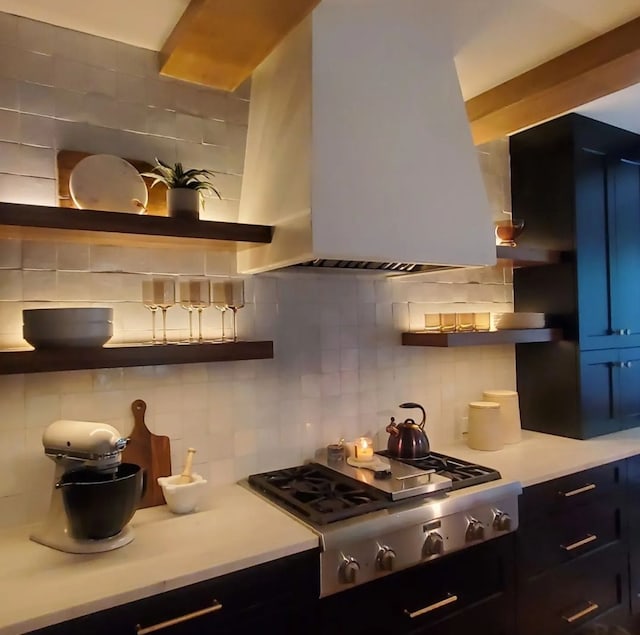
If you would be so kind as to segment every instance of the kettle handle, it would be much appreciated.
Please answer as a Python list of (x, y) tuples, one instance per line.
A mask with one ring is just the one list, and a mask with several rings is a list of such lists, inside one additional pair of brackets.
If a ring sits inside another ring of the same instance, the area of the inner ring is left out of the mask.
[(422, 420), (419, 425), (420, 429), (424, 429), (424, 427), (426, 420), (426, 414), (425, 410), (421, 405), (414, 402), (407, 402), (399, 405), (400, 408), (417, 408), (421, 411), (422, 415)]

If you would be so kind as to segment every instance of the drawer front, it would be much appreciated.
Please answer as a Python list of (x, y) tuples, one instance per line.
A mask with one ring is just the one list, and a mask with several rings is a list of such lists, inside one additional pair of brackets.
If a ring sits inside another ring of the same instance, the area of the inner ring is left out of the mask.
[(625, 538), (626, 523), (623, 517), (624, 509), (622, 493), (618, 487), (613, 494), (581, 507), (578, 514), (573, 510), (568, 510), (543, 520), (539, 519), (521, 526), (517, 536), (518, 550), (519, 575), (522, 580), (538, 575), (548, 569), (579, 557)]
[(626, 552), (621, 545), (614, 545), (557, 568), (520, 586), (518, 622), (520, 635), (562, 635), (570, 633), (607, 611), (628, 605), (628, 582)]
[(482, 635), (512, 635), (515, 631), (515, 613), (513, 603), (504, 596), (500, 596), (467, 608), (448, 618), (429, 626), (410, 631), (410, 635), (449, 635), (469, 633), (478, 633), (480, 624)]
[(521, 523), (526, 523), (528, 519), (543, 518), (550, 514), (572, 509), (584, 504), (601, 500), (603, 496), (610, 497), (612, 489), (620, 487), (623, 482), (625, 462), (615, 462), (580, 472), (572, 474), (537, 485), (525, 488), (520, 499), (520, 507)]

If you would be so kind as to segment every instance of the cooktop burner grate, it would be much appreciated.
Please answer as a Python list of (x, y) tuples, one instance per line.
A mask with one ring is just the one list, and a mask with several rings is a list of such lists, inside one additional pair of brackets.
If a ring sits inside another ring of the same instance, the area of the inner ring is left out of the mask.
[(385, 508), (390, 504), (386, 496), (376, 489), (316, 464), (311, 464), (248, 476), (249, 483), (254, 487), (279, 503), (283, 503), (293, 511), (318, 524), (326, 524)]
[(439, 474), (452, 480), (452, 489), (455, 490), (500, 479), (501, 475), (497, 470), (433, 452), (427, 457), (416, 459), (399, 459), (390, 455), (388, 451), (381, 451), (376, 454), (425, 470), (433, 469)]

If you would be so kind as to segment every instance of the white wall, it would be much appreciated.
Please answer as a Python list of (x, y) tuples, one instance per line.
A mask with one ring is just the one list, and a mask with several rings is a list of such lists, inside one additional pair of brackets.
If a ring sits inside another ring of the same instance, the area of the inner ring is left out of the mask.
[[(0, 376), (0, 457), (4, 471), (0, 483), (0, 527), (37, 520), (46, 510), (53, 464), (43, 456), (40, 438), (45, 425), (60, 417), (108, 421), (128, 434), (131, 424), (130, 403), (138, 397), (148, 401), (147, 419), (152, 431), (171, 436), (174, 466), (181, 469), (185, 447), (197, 447), (197, 470), (215, 483), (231, 482), (254, 472), (299, 463), (328, 442), (369, 432), (384, 444), (384, 427), (400, 402), (414, 399), (427, 407), (429, 435), (436, 447), (457, 438), (466, 402), (479, 397), (483, 388), (513, 388), (515, 383), (513, 348), (424, 349), (400, 347), (400, 331), (426, 312), (482, 309), (500, 312), (512, 306), (511, 271), (493, 268), (464, 271), (403, 282), (314, 273), (261, 275), (247, 281), (247, 306), (238, 313), (242, 337), (275, 340), (275, 360)], [(0, 183), (0, 200), (55, 204), (54, 149), (74, 149), (150, 159), (156, 154), (218, 169), (218, 184), (227, 202), (208, 208), (211, 217), (234, 217), (243, 163), (247, 93), (228, 95), (156, 77), (147, 51), (0, 14)], [(140, 280), (149, 272), (177, 275), (227, 275), (233, 271), (229, 258), (215, 251), (139, 249), (0, 240), (0, 347), (21, 345), (21, 308), (95, 303), (114, 307), (117, 340), (149, 339), (150, 317), (140, 302)], [(508, 200), (508, 165), (504, 141), (481, 149), (480, 158), (496, 216)], [(185, 336), (187, 314), (177, 306), (168, 312), (171, 338)], [(205, 312), (205, 333), (209, 338), (219, 336), (219, 315), (212, 309)]]

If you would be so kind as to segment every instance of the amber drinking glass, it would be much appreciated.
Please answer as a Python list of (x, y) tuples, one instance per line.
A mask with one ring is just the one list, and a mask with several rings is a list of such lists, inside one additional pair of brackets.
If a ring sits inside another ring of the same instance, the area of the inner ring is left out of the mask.
[(514, 247), (517, 245), (516, 240), (521, 234), (524, 228), (524, 220), (520, 219), (509, 219), (509, 220), (495, 221), (495, 233), (499, 241), (498, 245)]

